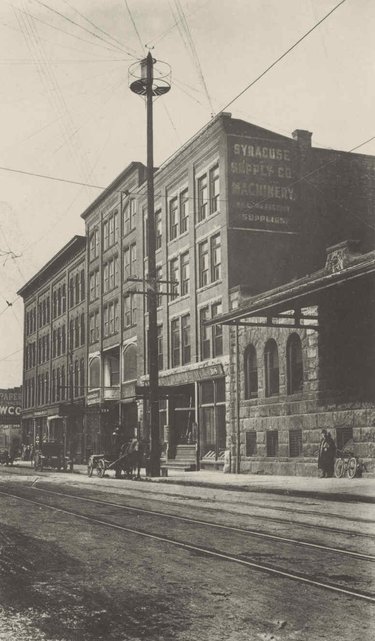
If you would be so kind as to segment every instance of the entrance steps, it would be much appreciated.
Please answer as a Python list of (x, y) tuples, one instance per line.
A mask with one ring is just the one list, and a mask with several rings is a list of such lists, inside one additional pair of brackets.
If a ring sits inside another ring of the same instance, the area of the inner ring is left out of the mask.
[(161, 468), (161, 472), (163, 476), (168, 476), (168, 469), (173, 469), (183, 471), (196, 471), (196, 444), (182, 444), (176, 446), (176, 455), (174, 459), (169, 459), (162, 463)]

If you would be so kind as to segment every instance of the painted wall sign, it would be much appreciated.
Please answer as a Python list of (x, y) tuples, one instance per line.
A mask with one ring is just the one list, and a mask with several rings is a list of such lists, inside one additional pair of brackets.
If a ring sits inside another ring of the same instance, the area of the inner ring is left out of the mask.
[(8, 424), (20, 424), (21, 420), (22, 400), (21, 392), (20, 388), (7, 389), (0, 389), (0, 424), (4, 425)]
[(296, 152), (292, 141), (283, 141), (230, 135), (228, 139), (229, 169), (229, 206), (230, 226), (249, 229), (289, 233), (296, 231), (295, 213), (297, 198), (295, 183), (297, 179), (296, 164)]

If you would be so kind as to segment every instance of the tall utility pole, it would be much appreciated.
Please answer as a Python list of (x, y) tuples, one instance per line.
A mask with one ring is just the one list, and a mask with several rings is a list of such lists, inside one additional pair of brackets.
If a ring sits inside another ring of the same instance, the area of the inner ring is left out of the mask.
[[(133, 80), (135, 76), (134, 69), (138, 64), (132, 66), (129, 73), (132, 78), (130, 89), (135, 93), (146, 96), (147, 120), (147, 203), (148, 217), (147, 221), (148, 241), (147, 251), (148, 265), (148, 274), (146, 283), (148, 306), (148, 349), (149, 383), (150, 430), (151, 436), (150, 473), (152, 477), (160, 476), (160, 446), (159, 423), (159, 383), (157, 329), (157, 303), (156, 240), (154, 201), (154, 173), (153, 150), (153, 97), (162, 95), (170, 90), (170, 70), (159, 72), (155, 77), (154, 70), (155, 60), (149, 52), (146, 58), (140, 62), (140, 74), (137, 79)], [(165, 69), (165, 63), (160, 63), (161, 67)]]

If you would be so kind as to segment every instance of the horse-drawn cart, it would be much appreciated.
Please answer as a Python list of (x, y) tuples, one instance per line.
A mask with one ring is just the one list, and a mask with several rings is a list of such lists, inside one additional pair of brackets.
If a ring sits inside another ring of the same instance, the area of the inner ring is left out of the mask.
[(139, 441), (135, 440), (122, 446), (119, 454), (115, 455), (111, 454), (94, 454), (89, 457), (87, 468), (87, 473), (89, 477), (92, 477), (94, 472), (101, 478), (103, 478), (107, 470), (115, 470), (115, 478), (121, 478), (122, 472), (124, 472), (126, 477), (130, 478), (135, 475), (140, 476), (140, 454), (138, 442)]

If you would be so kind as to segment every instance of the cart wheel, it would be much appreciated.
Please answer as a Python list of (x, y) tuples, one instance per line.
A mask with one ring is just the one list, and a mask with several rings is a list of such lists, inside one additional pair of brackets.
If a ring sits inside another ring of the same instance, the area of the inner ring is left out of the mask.
[(351, 457), (348, 462), (347, 471), (347, 475), (349, 479), (353, 479), (355, 477), (357, 470), (358, 465), (355, 457)]
[(97, 469), (97, 473), (100, 478), (103, 478), (105, 473), (106, 466), (105, 465), (105, 461), (102, 459), (101, 458), (98, 462)]
[(87, 466), (87, 471), (88, 477), (92, 477), (93, 473), (93, 464), (90, 462)]
[(335, 461), (334, 472), (336, 478), (340, 478), (343, 477), (344, 473), (344, 463), (343, 459), (339, 458)]

